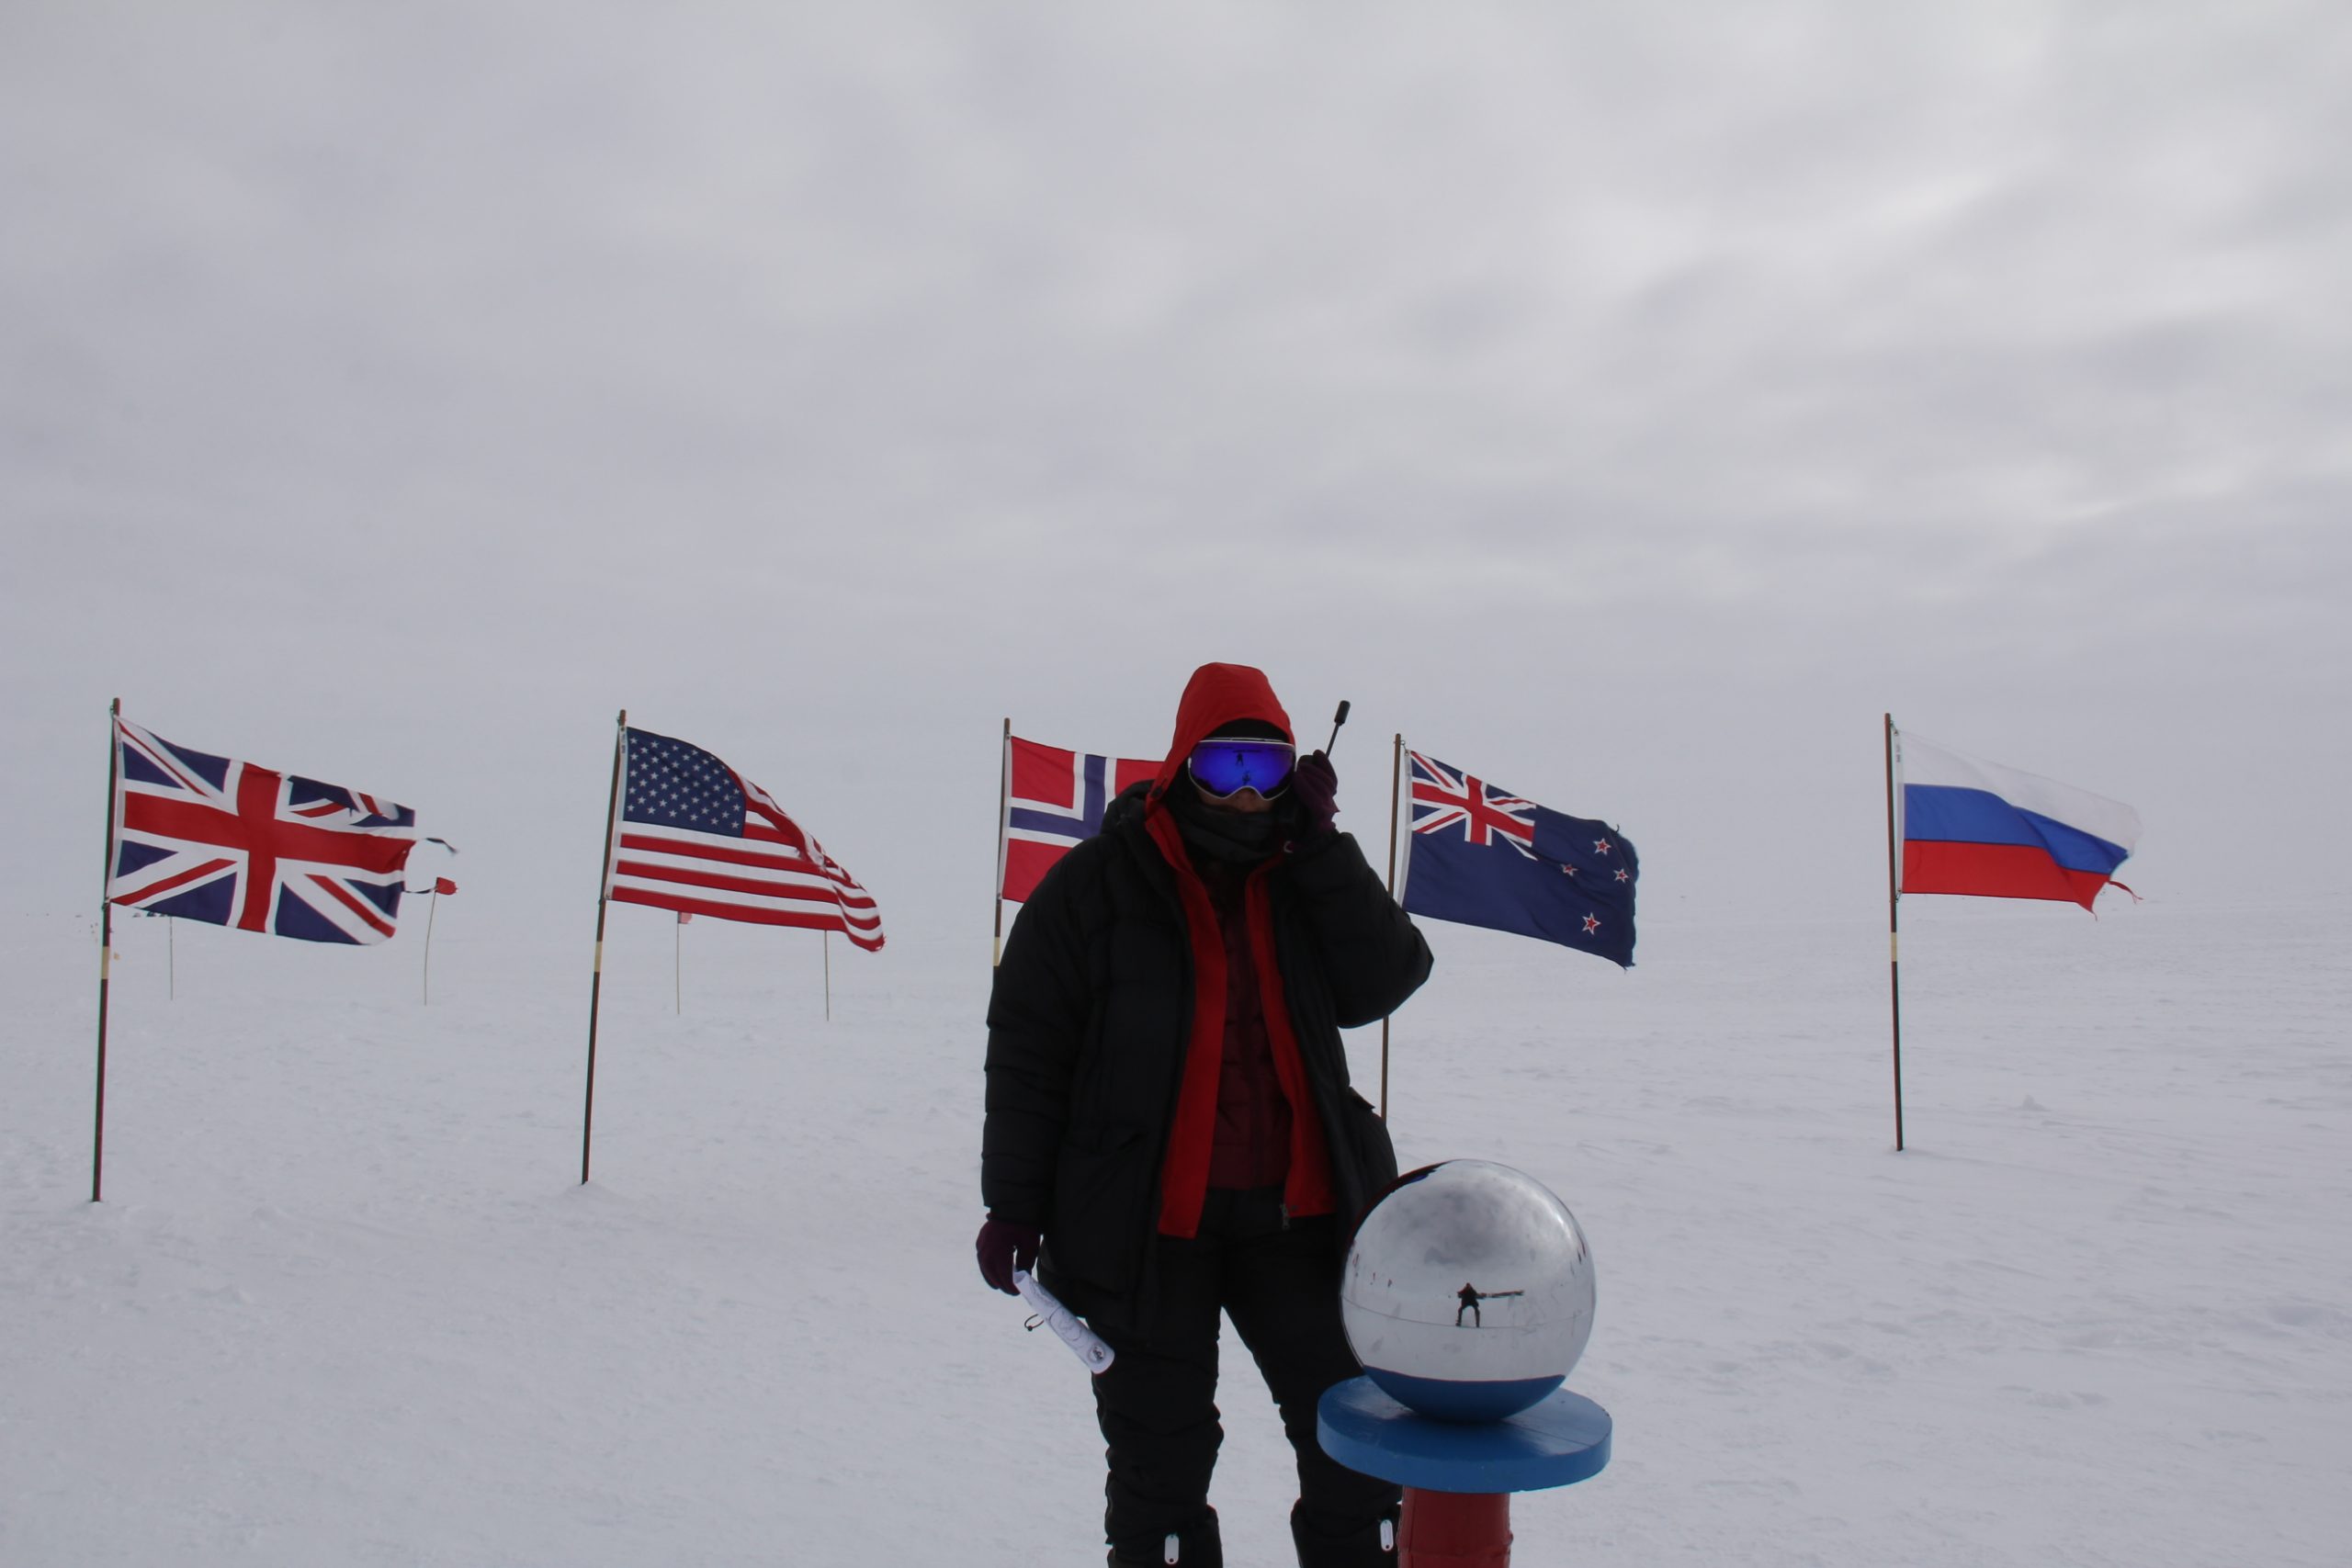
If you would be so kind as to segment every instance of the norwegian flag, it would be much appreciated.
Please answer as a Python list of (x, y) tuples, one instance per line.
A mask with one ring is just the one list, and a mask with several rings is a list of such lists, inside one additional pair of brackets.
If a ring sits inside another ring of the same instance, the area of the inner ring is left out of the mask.
[(1638, 858), (1631, 842), (1603, 822), (1567, 817), (1419, 752), (1410, 752), (1410, 832), (1405, 863), (1402, 904), (1408, 912), (1534, 937), (1587, 951), (1630, 968), (1634, 941), (1634, 896), (1639, 875)]
[(1128, 786), (1155, 777), (1160, 762), (1072, 751), (1007, 735), (1005, 812), (1001, 827), (1000, 897), (1011, 901), (1026, 901), (1049, 868), (1072, 847), (1100, 831), (1107, 804)]
[(608, 857), (607, 887), (611, 899), (723, 919), (841, 931), (862, 950), (879, 951), (885, 940), (875, 899), (763, 790), (711, 753), (673, 738), (630, 728), (626, 733), (622, 810)]
[(107, 891), (110, 902), (146, 911), (308, 941), (357, 944), (380, 942), (394, 934), (407, 858), (416, 842), (414, 811), (379, 797), (173, 744), (117, 716), (115, 722), (119, 783), (114, 803), (115, 854)]

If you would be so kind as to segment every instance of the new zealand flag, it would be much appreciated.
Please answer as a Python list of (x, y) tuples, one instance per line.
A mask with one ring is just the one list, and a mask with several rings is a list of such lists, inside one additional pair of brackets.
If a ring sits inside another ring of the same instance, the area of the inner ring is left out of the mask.
[(1402, 903), (1409, 913), (1526, 935), (1587, 951), (1627, 967), (1633, 964), (1638, 858), (1632, 843), (1606, 824), (1556, 813), (1421, 754), (1410, 752), (1410, 826)]

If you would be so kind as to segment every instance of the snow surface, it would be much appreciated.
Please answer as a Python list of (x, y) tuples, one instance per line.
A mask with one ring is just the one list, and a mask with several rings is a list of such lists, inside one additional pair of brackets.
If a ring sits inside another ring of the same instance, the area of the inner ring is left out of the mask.
[[(1099, 1450), (1081, 1369), (973, 1272), (987, 940), (831, 953), (834, 1019), (823, 1021), (817, 940), (699, 921), (684, 930), (684, 1012), (673, 1013), (673, 926), (648, 911), (615, 911), (599, 1066), (594, 1182), (577, 1184), (589, 931), (518, 940), (459, 897), (440, 910), (430, 1007), (416, 1000), (419, 920), (388, 949), (337, 951), (181, 925), (169, 999), (163, 921), (119, 921), (104, 1203), (88, 1201), (95, 921), (17, 917), (0, 956), (13, 1010), (0, 1049), (0, 1563), (41, 1564), (1043, 1563), (1099, 1562)], [(1520, 1563), (2336, 1565), (2352, 1541), (2352, 1183), (2344, 1156), (2352, 1124), (2352, 903), (2255, 908), (2109, 897), (2097, 919), (2060, 908), (1914, 898), (1904, 909), (1908, 1152), (1892, 1150), (1883, 920), (1750, 922), (1652, 915), (1630, 975), (1532, 942), (1434, 926), (1438, 975), (1396, 1023), (1390, 1110), (1407, 1163), (1468, 1155), (1517, 1164), (1562, 1193), (1591, 1236), (1602, 1285), (1597, 1331), (1572, 1383), (1615, 1415), (1615, 1462), (1598, 1479), (1514, 1505)], [(1288, 1457), (1253, 1370), (1231, 1353), (1217, 1501), (1236, 1564), (1287, 1562)], [(1359, 1079), (1378, 1084), (1378, 1030), (1351, 1036)]]

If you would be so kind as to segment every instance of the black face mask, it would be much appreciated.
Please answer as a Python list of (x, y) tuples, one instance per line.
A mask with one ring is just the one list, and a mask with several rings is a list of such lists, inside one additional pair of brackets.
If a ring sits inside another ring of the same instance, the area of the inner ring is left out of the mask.
[(1188, 779), (1180, 778), (1164, 797), (1188, 846), (1211, 858), (1237, 864), (1252, 864), (1265, 858), (1278, 844), (1278, 812), (1250, 813), (1219, 809), (1203, 799)]

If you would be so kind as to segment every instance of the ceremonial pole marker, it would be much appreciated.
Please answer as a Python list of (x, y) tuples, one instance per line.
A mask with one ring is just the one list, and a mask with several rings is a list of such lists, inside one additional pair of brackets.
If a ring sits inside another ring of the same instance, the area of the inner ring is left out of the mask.
[(1327, 1454), (1352, 1470), (1407, 1488), (1398, 1547), (1400, 1568), (1433, 1562), (1500, 1568), (1510, 1562), (1509, 1494), (1569, 1485), (1598, 1474), (1611, 1460), (1614, 1421), (1601, 1406), (1563, 1386), (1591, 1336), (1596, 1294), (1591, 1253), (1573, 1215), (1555, 1195), (1522, 1172), (1489, 1162), (1462, 1159), (1405, 1175), (1364, 1216), (1342, 1269), (1342, 1325), (1365, 1374), (1333, 1386), (1318, 1401), (1317, 1438)]

